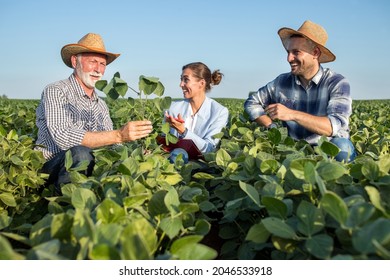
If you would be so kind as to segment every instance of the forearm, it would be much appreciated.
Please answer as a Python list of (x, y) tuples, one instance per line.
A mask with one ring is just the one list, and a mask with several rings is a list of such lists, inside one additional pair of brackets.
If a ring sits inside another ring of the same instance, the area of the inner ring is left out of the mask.
[(142, 121), (135, 121), (129, 122), (123, 126), (118, 130), (112, 130), (96, 132), (86, 132), (82, 141), (82, 145), (92, 148), (96, 148), (104, 146), (128, 142), (140, 139), (146, 137), (151, 133), (153, 128), (151, 122), (147, 120)]
[(308, 130), (314, 133), (319, 135), (330, 136), (332, 135), (332, 126), (330, 121), (328, 117), (326, 116), (316, 116), (305, 113), (304, 112), (296, 111), (294, 115), (293, 121), (297, 122), (299, 124), (304, 127)]
[(121, 143), (122, 141), (121, 135), (119, 130), (113, 130), (109, 131), (91, 132), (86, 132), (83, 139), (81, 144), (84, 146), (91, 148), (99, 148), (99, 147), (111, 145)]
[(255, 122), (262, 126), (267, 127), (272, 124), (272, 121), (270, 117), (266, 115), (263, 115), (255, 119)]

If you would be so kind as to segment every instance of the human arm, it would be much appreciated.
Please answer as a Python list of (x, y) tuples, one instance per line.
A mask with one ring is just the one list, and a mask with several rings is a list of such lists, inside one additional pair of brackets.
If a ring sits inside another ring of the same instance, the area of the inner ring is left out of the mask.
[(185, 134), (184, 139), (191, 139), (202, 153), (212, 152), (216, 149), (221, 139), (214, 138), (214, 134), (215, 135), (221, 132), (223, 128), (227, 126), (228, 122), (229, 115), (228, 108), (223, 107), (218, 110), (212, 113), (212, 117), (203, 119), (199, 117), (196, 127), (198, 127), (192, 131), (187, 130)]
[(269, 127), (273, 123), (271, 118), (267, 115), (265, 109), (272, 101), (271, 97), (274, 89), (273, 82), (271, 82), (257, 91), (250, 94), (244, 104), (244, 108), (250, 119), (255, 122), (262, 126)]
[(143, 121), (133, 121), (127, 123), (119, 129), (115, 130), (94, 132), (90, 131), (85, 133), (81, 144), (91, 148), (95, 148), (104, 146), (109, 145), (123, 143), (143, 138), (149, 135), (152, 131), (152, 126), (151, 121), (145, 120)]
[[(282, 104), (277, 103), (275, 104), (271, 104), (266, 107), (265, 111), (268, 116), (263, 116), (263, 122), (267, 122), (267, 117), (272, 121), (280, 120), (283, 121), (294, 121), (303, 127), (312, 132), (319, 135), (331, 136), (333, 131), (332, 126), (330, 120), (328, 116), (317, 116), (306, 113), (288, 108)], [(257, 123), (259, 121), (256, 119)]]
[(145, 123), (131, 122), (127, 124), (118, 130), (113, 130), (113, 125), (109, 115), (109, 111), (103, 100), (93, 101), (91, 102), (86, 99), (80, 99), (77, 93), (71, 91), (72, 87), (67, 82), (48, 86), (44, 91), (42, 98), (42, 110), (49, 135), (53, 142), (62, 150), (67, 150), (72, 147), (79, 145), (84, 145), (93, 148), (130, 141), (144, 137), (152, 127), (149, 121)]
[[(219, 142), (219, 139), (214, 139), (214, 135), (221, 132), (222, 128), (227, 126), (229, 114), (227, 108), (208, 100), (203, 106), (197, 117), (196, 123), (193, 131), (186, 129), (185, 123), (182, 122), (181, 112), (185, 114), (185, 107), (180, 106), (180, 103), (173, 105), (165, 116), (165, 121), (170, 123), (171, 129), (170, 133), (182, 139), (191, 139), (202, 153), (214, 151)], [(175, 115), (181, 121), (175, 120)]]

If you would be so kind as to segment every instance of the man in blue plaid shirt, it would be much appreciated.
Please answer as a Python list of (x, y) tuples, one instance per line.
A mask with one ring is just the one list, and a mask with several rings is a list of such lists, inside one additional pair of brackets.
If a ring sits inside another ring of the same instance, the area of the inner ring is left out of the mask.
[(72, 154), (73, 166), (77, 166), (80, 162), (85, 161), (89, 162), (88, 168), (83, 173), (88, 176), (92, 173), (94, 163), (93, 148), (133, 141), (145, 137), (151, 133), (152, 125), (150, 121), (133, 121), (127, 123), (119, 129), (114, 130), (107, 105), (95, 92), (95, 83), (103, 77), (107, 65), (116, 59), (119, 55), (106, 51), (103, 40), (99, 34), (88, 33), (75, 44), (68, 44), (62, 48), (61, 55), (64, 63), (74, 70), (69, 78), (46, 86), (42, 94), (41, 101), (36, 111), (36, 122), (38, 129), (37, 149), (42, 151), (46, 161), (41, 172), (50, 174), (48, 184), (55, 183), (55, 194), (60, 194), (62, 185), (70, 182), (70, 177), (65, 167), (65, 155), (68, 150)]
[(320, 64), (335, 60), (335, 55), (324, 46), (328, 37), (326, 32), (321, 26), (310, 21), (305, 21), (301, 27), (296, 31), (290, 28), (281, 28), (278, 33), (287, 52), (287, 60), (291, 68), (291, 72), (280, 75), (275, 79), (259, 89), (256, 93), (250, 95), (243, 106), (251, 119), (263, 126), (270, 128), (277, 126), (273, 121), (280, 120), (287, 127), (289, 135), (296, 140), (303, 139), (312, 145), (316, 145), (321, 136), (327, 136), (330, 141), (341, 149), (335, 159), (339, 161), (352, 161), (356, 155), (354, 147), (349, 138), (349, 118), (352, 112), (352, 102), (349, 83), (342, 75), (338, 74), (327, 68), (323, 68)]

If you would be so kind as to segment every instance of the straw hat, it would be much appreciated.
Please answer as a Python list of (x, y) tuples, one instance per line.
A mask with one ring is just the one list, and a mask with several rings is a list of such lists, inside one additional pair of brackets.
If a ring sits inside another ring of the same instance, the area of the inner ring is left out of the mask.
[(116, 59), (120, 54), (110, 53), (106, 51), (102, 37), (99, 34), (89, 33), (83, 37), (79, 40), (77, 44), (69, 44), (64, 46), (61, 50), (61, 54), (63, 61), (68, 67), (73, 68), (72, 66), (71, 59), (72, 55), (76, 55), (82, 53), (94, 53), (105, 54), (107, 57), (107, 65)]
[(286, 27), (279, 29), (278, 33), (280, 37), (285, 48), (288, 40), (290, 36), (295, 34), (297, 35), (301, 35), (308, 39), (312, 41), (319, 47), (321, 51), (321, 55), (319, 58), (319, 62), (322, 63), (334, 61), (336, 57), (330, 50), (325, 47), (328, 37), (327, 33), (323, 27), (308, 20), (307, 19), (297, 31)]

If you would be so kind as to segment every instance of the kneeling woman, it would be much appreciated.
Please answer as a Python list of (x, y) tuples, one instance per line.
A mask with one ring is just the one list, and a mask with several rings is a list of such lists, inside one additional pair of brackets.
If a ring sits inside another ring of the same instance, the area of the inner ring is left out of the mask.
[[(165, 115), (165, 121), (169, 123), (171, 128), (170, 133), (182, 139), (191, 139), (197, 147), (201, 153), (213, 152), (217, 147), (219, 143), (219, 139), (214, 139), (213, 136), (218, 133), (227, 125), (229, 114), (228, 109), (212, 99), (206, 96), (206, 93), (210, 91), (212, 87), (219, 84), (222, 79), (223, 74), (216, 70), (211, 73), (210, 69), (204, 64), (200, 62), (196, 62), (185, 65), (182, 68), (180, 87), (182, 88), (184, 99), (180, 101), (173, 102)], [(181, 149), (179, 150), (172, 150), (170, 159), (173, 163), (178, 153), (183, 153), (183, 158), (186, 163), (188, 160), (188, 154)]]

